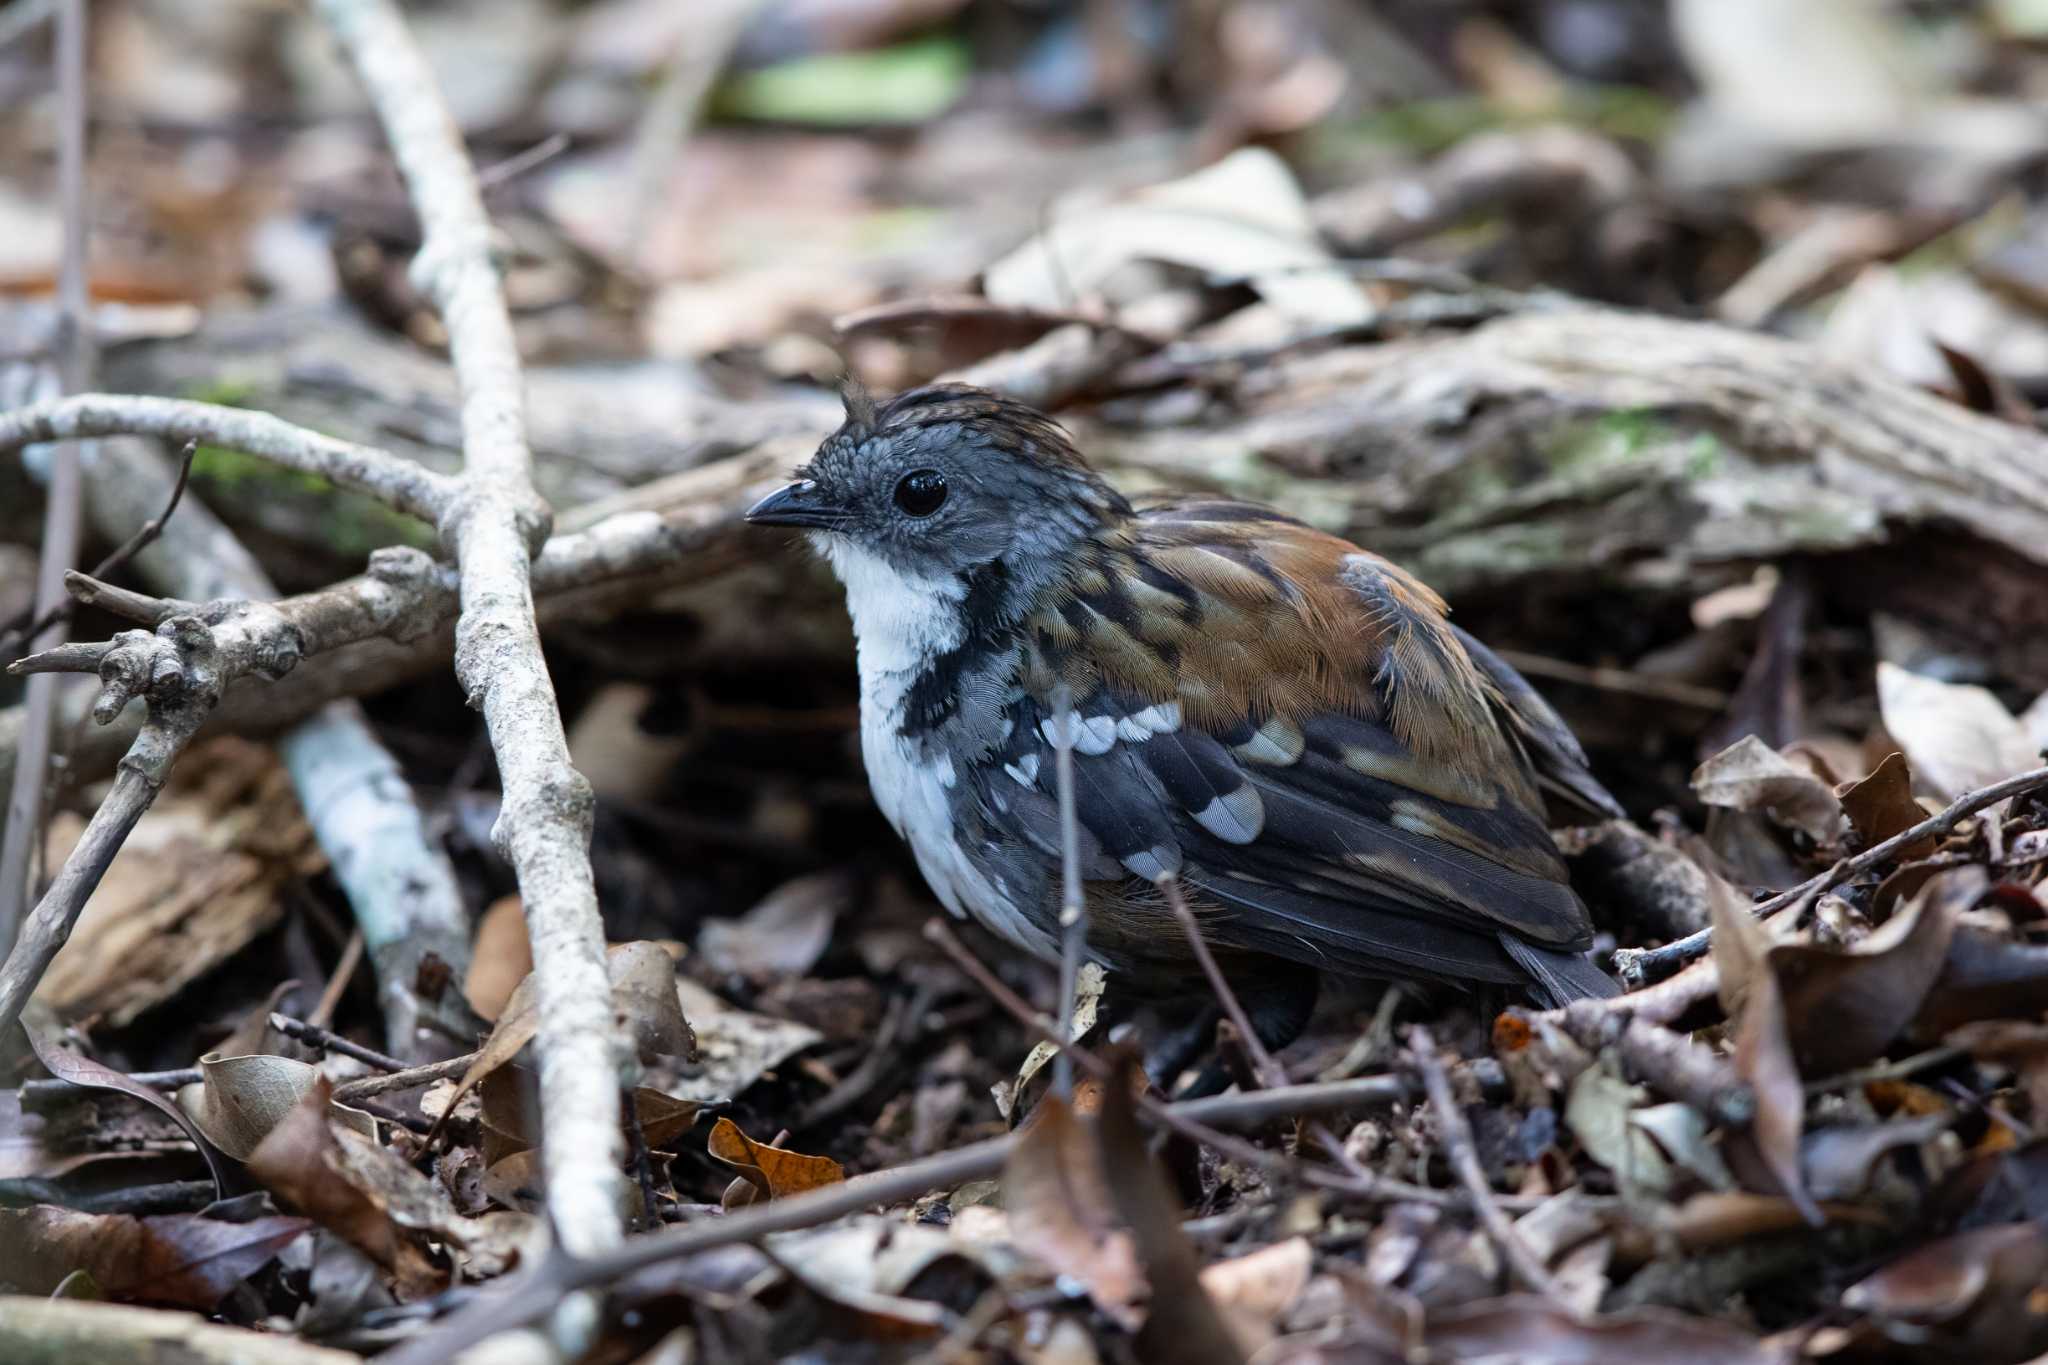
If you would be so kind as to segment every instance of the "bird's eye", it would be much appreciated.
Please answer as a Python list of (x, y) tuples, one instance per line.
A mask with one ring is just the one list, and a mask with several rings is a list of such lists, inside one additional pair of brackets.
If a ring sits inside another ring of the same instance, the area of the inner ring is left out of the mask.
[(931, 469), (919, 469), (906, 474), (897, 484), (893, 494), (896, 505), (909, 516), (920, 518), (930, 516), (942, 506), (948, 495), (948, 486), (943, 474)]

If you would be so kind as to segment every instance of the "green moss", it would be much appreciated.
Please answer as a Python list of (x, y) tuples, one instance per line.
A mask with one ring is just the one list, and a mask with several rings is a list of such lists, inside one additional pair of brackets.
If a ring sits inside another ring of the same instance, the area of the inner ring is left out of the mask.
[(712, 111), (723, 117), (843, 127), (879, 124), (920, 124), (947, 110), (964, 91), (971, 72), (971, 58), (964, 40), (950, 35), (936, 35), (872, 51), (830, 53), (801, 57), (734, 76), (721, 85), (713, 98)]

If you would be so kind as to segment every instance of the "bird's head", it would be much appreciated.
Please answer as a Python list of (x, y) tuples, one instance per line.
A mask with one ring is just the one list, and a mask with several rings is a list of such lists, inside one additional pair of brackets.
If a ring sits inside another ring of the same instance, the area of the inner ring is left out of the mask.
[(745, 514), (750, 523), (805, 528), (852, 588), (855, 575), (886, 571), (903, 581), (942, 590), (994, 572), (1013, 584), (1040, 579), (1083, 539), (1131, 514), (1129, 504), (1083, 463), (1058, 425), (1034, 409), (971, 386), (938, 385), (910, 390), (877, 405), (856, 389), (847, 393), (847, 418), (791, 483), (764, 498)]

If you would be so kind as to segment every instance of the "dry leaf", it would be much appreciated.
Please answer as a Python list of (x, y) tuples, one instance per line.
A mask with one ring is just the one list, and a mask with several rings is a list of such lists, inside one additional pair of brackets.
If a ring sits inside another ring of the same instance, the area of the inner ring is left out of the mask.
[(716, 971), (755, 977), (801, 976), (815, 964), (828, 945), (836, 918), (851, 906), (853, 885), (846, 873), (836, 871), (809, 875), (786, 882), (739, 918), (707, 920), (697, 942), (704, 961)]
[(279, 1199), (343, 1238), (393, 1274), (397, 1296), (408, 1301), (440, 1289), (447, 1279), (417, 1240), (405, 1234), (381, 1206), (344, 1173), (344, 1152), (328, 1118), (330, 1085), (323, 1076), (295, 1103), (247, 1158), (249, 1174)]
[(1793, 763), (1751, 734), (1699, 765), (1690, 782), (1696, 795), (1706, 805), (1766, 814), (1776, 822), (1804, 833), (1818, 844), (1827, 845), (1839, 837), (1843, 822), (1843, 805), (1830, 786), (1806, 767)]
[[(606, 956), (614, 993), (613, 1006), (645, 1055), (688, 1055), (695, 1043), (678, 998), (673, 960), (660, 945), (644, 941), (611, 946)], [(535, 1036), (539, 1027), (538, 978), (530, 972), (506, 1002), (499, 1021), (452, 1094), (446, 1097), (443, 1114), (428, 1137), (433, 1140), (463, 1095), (487, 1076), (511, 1062)]]
[(481, 916), (474, 942), (471, 965), (463, 986), (465, 998), (480, 1018), (495, 1023), (518, 985), (529, 975), (533, 965), (521, 899), (516, 895), (507, 895), (492, 903)]
[[(1867, 847), (1881, 843), (1919, 824), (1928, 814), (1911, 796), (1912, 775), (1903, 753), (1892, 752), (1867, 777), (1847, 785), (1841, 794), (1842, 807)], [(1902, 861), (1921, 858), (1932, 852), (1937, 840), (1930, 836), (1903, 847), (1896, 856)]]
[(304, 1217), (269, 1216), (235, 1224), (190, 1214), (143, 1217), (91, 1214), (49, 1206), (0, 1210), (0, 1280), (12, 1293), (52, 1294), (68, 1276), (85, 1271), (109, 1300), (170, 1305), (205, 1312), (313, 1227)]
[(2042, 1285), (2048, 1282), (2048, 1227), (2035, 1220), (1978, 1229), (1918, 1248), (1842, 1292), (1843, 1307), (1871, 1316), (1891, 1339), (1914, 1348), (1919, 1358), (2018, 1362), (2048, 1350), (2048, 1314), (2042, 1302)]
[(135, 1098), (168, 1117), (189, 1135), (212, 1175), (217, 1199), (226, 1197), (226, 1187), (214, 1145), (208, 1141), (200, 1126), (179, 1106), (154, 1089), (134, 1081), (125, 1075), (94, 1060), (72, 1053), (60, 1046), (43, 1031), (24, 1017), (22, 1025), (36, 1058), (54, 1076), (84, 1088), (109, 1090)]
[(1946, 801), (2031, 768), (2037, 762), (2035, 746), (2024, 725), (1992, 694), (1980, 686), (1942, 682), (1881, 661), (1877, 673), (1879, 703), (1886, 730), (1902, 749), (1916, 778)]
[(822, 1041), (823, 1035), (805, 1024), (737, 1009), (688, 978), (677, 978), (676, 989), (697, 1037), (697, 1063), (685, 1074), (679, 1069), (656, 1063), (648, 1068), (649, 1084), (678, 1099), (704, 1101), (734, 1098), (795, 1054)]
[[(244, 1162), (306, 1094), (326, 1084), (317, 1069), (305, 1062), (272, 1055), (224, 1056), (211, 1052), (198, 1060), (203, 1080), (180, 1088), (175, 1097), (179, 1106), (218, 1149)], [(375, 1121), (363, 1111), (330, 1104), (331, 1117), (365, 1136), (375, 1138)]]
[(1129, 1332), (1144, 1321), (1140, 1306), (1149, 1293), (1129, 1233), (1115, 1224), (1098, 1143), (1059, 1095), (1048, 1095), (1035, 1107), (1003, 1171), (1002, 1190), (1014, 1244), (1058, 1273), (1079, 1283), (1102, 1312)]
[(1145, 1082), (1135, 1057), (1126, 1051), (1119, 1059), (1119, 1074), (1104, 1088), (1104, 1100), (1096, 1126), (1103, 1168), (1117, 1212), (1131, 1233), (1141, 1267), (1152, 1287), (1154, 1303), (1172, 1308), (1150, 1313), (1135, 1345), (1140, 1358), (1169, 1359), (1181, 1365), (1243, 1365), (1244, 1353), (1199, 1279), (1199, 1265), (1181, 1225), (1184, 1212), (1137, 1121), (1135, 1095)]
[(1425, 1336), (1432, 1350), (1452, 1360), (1514, 1362), (1518, 1365), (1676, 1365), (1789, 1365), (1790, 1355), (1770, 1348), (1740, 1326), (1662, 1310), (1639, 1309), (1582, 1320), (1543, 1298), (1520, 1295), (1463, 1305), (1429, 1314)]
[[(831, 1158), (810, 1156), (756, 1142), (745, 1135), (729, 1118), (719, 1118), (706, 1142), (709, 1155), (738, 1171), (741, 1178), (764, 1198), (777, 1198), (845, 1181), (844, 1169)], [(739, 1203), (754, 1202), (742, 1198)]]
[(1306, 1237), (1297, 1236), (1246, 1254), (1206, 1266), (1199, 1274), (1200, 1283), (1220, 1310), (1247, 1355), (1262, 1348), (1276, 1337), (1280, 1321), (1306, 1290), (1313, 1269), (1314, 1253)]

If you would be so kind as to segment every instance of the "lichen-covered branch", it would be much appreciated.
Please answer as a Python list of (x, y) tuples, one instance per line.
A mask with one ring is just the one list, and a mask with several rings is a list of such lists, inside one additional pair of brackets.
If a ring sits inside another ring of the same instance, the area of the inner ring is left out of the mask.
[(520, 363), (473, 168), (434, 79), (398, 10), (389, 0), (321, 0), (316, 7), (349, 57), (385, 129), (423, 229), (423, 247), (411, 266), (415, 285), (435, 303), (447, 330), (461, 395), (464, 468), (457, 495), (440, 511), (439, 527), (458, 564), (461, 609), (457, 625), (456, 672), (470, 699), (482, 710), (502, 778), (503, 802), (495, 836), (518, 876), (539, 985), (543, 1163), (549, 1211), (564, 1248), (577, 1255), (601, 1251), (624, 1236), (623, 1136), (615, 1115), (626, 1056), (613, 1017), (589, 846), (594, 801), (588, 782), (574, 769), (542, 653), (532, 594), (532, 559), (548, 536), (550, 513), (533, 490)]

